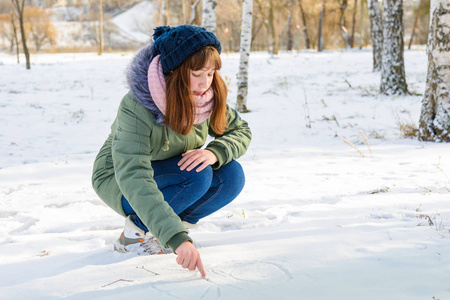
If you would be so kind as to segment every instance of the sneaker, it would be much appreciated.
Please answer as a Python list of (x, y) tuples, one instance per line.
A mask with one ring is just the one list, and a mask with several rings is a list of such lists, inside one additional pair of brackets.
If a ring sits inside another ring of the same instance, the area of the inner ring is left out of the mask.
[(125, 227), (119, 238), (118, 238), (114, 244), (114, 249), (119, 252), (123, 253), (130, 252), (135, 252), (141, 255), (144, 254), (150, 255), (159, 254), (163, 254), (172, 253), (172, 250), (169, 248), (164, 248), (160, 243), (156, 237), (149, 232), (146, 233), (135, 224), (132, 218), (135, 216), (128, 216), (125, 221)]

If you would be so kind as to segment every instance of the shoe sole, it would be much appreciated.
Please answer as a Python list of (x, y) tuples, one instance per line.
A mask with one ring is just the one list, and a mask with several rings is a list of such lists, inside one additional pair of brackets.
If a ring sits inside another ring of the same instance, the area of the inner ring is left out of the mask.
[(156, 255), (169, 254), (174, 252), (170, 249), (165, 249), (162, 251), (143, 251), (140, 246), (134, 244), (125, 246), (121, 242), (120, 238), (114, 242), (114, 250), (121, 253), (126, 253), (130, 252), (132, 253), (136, 253), (139, 255)]

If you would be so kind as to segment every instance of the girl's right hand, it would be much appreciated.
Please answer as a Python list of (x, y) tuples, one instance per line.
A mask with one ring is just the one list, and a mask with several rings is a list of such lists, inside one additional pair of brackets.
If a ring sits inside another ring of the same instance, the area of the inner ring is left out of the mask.
[(218, 160), (215, 154), (209, 150), (203, 149), (194, 149), (186, 152), (182, 154), (182, 159), (178, 163), (178, 167), (179, 165), (181, 171), (185, 170), (189, 172), (197, 167), (196, 172), (200, 172), (209, 165), (212, 165), (218, 161)]
[(176, 260), (179, 265), (192, 271), (193, 271), (197, 268), (201, 274), (204, 279), (206, 277), (206, 273), (201, 260), (200, 255), (198, 251), (191, 242), (187, 241), (181, 244), (175, 251), (178, 256)]

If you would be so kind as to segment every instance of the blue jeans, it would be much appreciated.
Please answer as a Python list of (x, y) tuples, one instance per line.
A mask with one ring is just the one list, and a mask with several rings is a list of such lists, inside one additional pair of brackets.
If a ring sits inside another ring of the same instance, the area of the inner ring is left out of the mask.
[[(154, 179), (165, 200), (172, 208), (177, 215), (184, 221), (195, 224), (201, 219), (213, 213), (228, 204), (237, 197), (244, 187), (245, 182), (245, 178), (243, 170), (240, 164), (236, 161), (232, 161), (216, 170), (214, 170), (209, 166), (200, 172), (196, 172), (195, 169), (189, 172), (185, 170), (182, 172), (177, 164), (182, 157), (176, 156), (166, 160), (152, 162), (152, 166), (154, 170)], [(136, 214), (125, 197), (122, 196), (122, 204), (124, 211), (127, 215)], [(137, 216), (134, 219), (137, 226), (146, 232), (149, 231)]]

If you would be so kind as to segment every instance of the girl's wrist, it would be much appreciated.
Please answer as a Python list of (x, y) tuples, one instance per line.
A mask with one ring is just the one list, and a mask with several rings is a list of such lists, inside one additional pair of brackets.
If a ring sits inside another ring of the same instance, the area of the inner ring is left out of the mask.
[(174, 252), (175, 254), (175, 250), (183, 243), (187, 241), (191, 242), (191, 243), (193, 242), (186, 232), (180, 232), (176, 234), (167, 242), (167, 244)]

